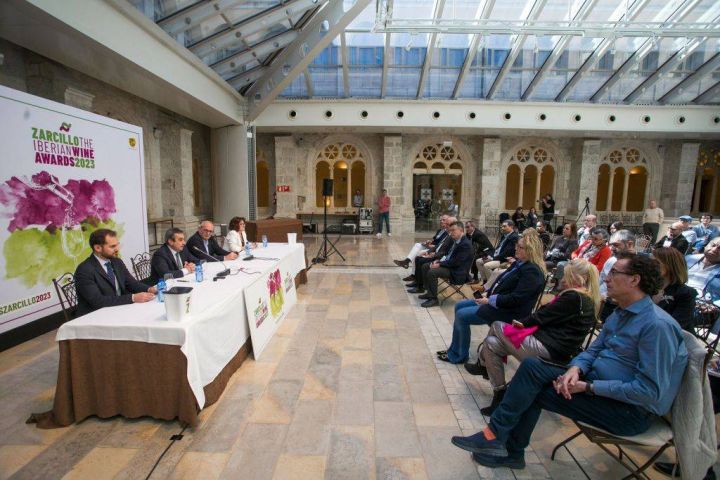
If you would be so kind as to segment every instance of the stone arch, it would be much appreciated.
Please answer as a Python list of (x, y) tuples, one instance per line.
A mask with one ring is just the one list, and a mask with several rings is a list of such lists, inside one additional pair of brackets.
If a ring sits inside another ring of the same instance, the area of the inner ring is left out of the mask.
[[(642, 202), (634, 201), (635, 205), (631, 205), (632, 211), (642, 212), (651, 197), (659, 197), (660, 191), (659, 184), (660, 180), (659, 175), (659, 159), (655, 151), (641, 144), (632, 142), (614, 142), (602, 151), (598, 168), (598, 173), (604, 164), (609, 168), (608, 183), (600, 185), (602, 179), (598, 178), (595, 203), (597, 211), (612, 211), (619, 205), (619, 211), (629, 211), (627, 202), (629, 197), (627, 191), (630, 187), (631, 177), (636, 174), (638, 169), (645, 169), (644, 191), (642, 198)], [(621, 189), (615, 184), (616, 170), (620, 168), (624, 169), (622, 177), (624, 184)], [(607, 188), (606, 192), (600, 191), (601, 186)]]

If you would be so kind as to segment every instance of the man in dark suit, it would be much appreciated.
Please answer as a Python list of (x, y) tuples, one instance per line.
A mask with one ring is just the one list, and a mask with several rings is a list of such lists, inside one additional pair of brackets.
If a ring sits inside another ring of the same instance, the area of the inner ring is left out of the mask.
[(508, 269), (496, 279), (490, 288), (486, 297), (458, 302), (455, 308), (455, 318), (453, 324), (453, 335), (451, 344), (447, 351), (438, 352), (439, 359), (453, 363), (463, 363), (468, 359), (471, 334), (470, 325), (488, 325), (497, 320), (509, 323), (514, 319), (523, 318), (531, 313), (537, 299), (541, 293), (545, 282), (545, 277), (542, 269), (536, 264), (529, 261), (525, 253), (526, 243), (522, 237), (517, 244), (516, 259)]
[(472, 241), (474, 256), (471, 271), (473, 278), (473, 283), (479, 283), (478, 270), (475, 260), (484, 257), (493, 251), (493, 246), (489, 239), (483, 232), (476, 228), (472, 221), (467, 221), (465, 224), (465, 230), (466, 236)]
[(136, 280), (130, 273), (122, 260), (118, 259), (119, 245), (116, 232), (108, 229), (99, 229), (91, 233), (89, 242), (93, 253), (85, 260), (79, 264), (75, 272), (75, 286), (78, 298), (77, 315), (81, 316), (104, 307), (136, 303), (143, 303), (153, 300), (157, 291), (156, 287), (151, 287)]
[(515, 230), (515, 226), (513, 220), (504, 220), (501, 225), (501, 229), (502, 235), (500, 239), (499, 244), (494, 253), (479, 259), (476, 262), (478, 270), (482, 279), (482, 283), (487, 282), (491, 275), (493, 270), (500, 267), (502, 264), (507, 262), (509, 258), (514, 258), (516, 242), (518, 242), (519, 236)]
[(172, 274), (172, 278), (179, 278), (195, 271), (195, 267), (201, 260), (193, 255), (184, 248), (186, 243), (183, 230), (176, 228), (171, 228), (166, 231), (165, 236), (165, 244), (155, 251), (151, 260), (151, 282), (156, 283), (167, 274)]
[(666, 247), (671, 247), (677, 249), (682, 255), (686, 255), (689, 245), (689, 243), (682, 233), (684, 228), (682, 222), (674, 222), (668, 229), (667, 234), (660, 239), (655, 245), (655, 248)]
[[(396, 265), (407, 269), (417, 256), (429, 252), (434, 252), (439, 244), (447, 235), (448, 216), (443, 214), (440, 218), (440, 227), (432, 238), (422, 243), (416, 243), (407, 255), (403, 260), (393, 260)], [(414, 274), (409, 277), (405, 281), (414, 280)]]
[[(447, 254), (453, 243), (449, 234), (446, 234), (435, 247), (434, 249), (417, 256), (414, 262), (414, 274), (402, 280), (411, 282), (406, 285), (409, 293), (413, 293), (420, 294), (425, 293), (424, 284), (423, 267), (428, 264), (440, 259)], [(446, 229), (449, 230), (449, 222)]]
[(238, 257), (238, 253), (225, 251), (217, 242), (214, 237), (214, 226), (212, 222), (208, 221), (203, 221), (200, 226), (197, 232), (190, 237), (187, 241), (186, 249), (190, 251), (191, 255), (208, 261), (207, 255), (219, 261), (226, 260), (234, 260)]
[(458, 221), (450, 225), (449, 230), (449, 234), (452, 244), (447, 254), (441, 258), (423, 266), (423, 283), (427, 285), (428, 293), (419, 296), (426, 301), (420, 305), (425, 308), (430, 308), (439, 304), (437, 297), (438, 279), (441, 278), (447, 279), (454, 284), (460, 284), (464, 283), (468, 280), (470, 265), (472, 263), (473, 255), (472, 242), (465, 236), (463, 223)]

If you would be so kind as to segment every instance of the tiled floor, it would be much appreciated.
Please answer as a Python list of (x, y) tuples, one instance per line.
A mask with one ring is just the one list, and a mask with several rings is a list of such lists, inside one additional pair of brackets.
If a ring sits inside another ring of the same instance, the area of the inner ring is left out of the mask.
[[(51, 408), (58, 358), (53, 332), (0, 354), (0, 478), (145, 479), (164, 450), (168, 449), (150, 478), (228, 479), (366, 479), (585, 478), (564, 450), (554, 462), (548, 457), (554, 445), (575, 431), (569, 422), (555, 415), (543, 414), (526, 457), (526, 470), (488, 469), (474, 465), (469, 454), (450, 445), (451, 435), (473, 433), (486, 424), (478, 408), (489, 403), (490, 391), (487, 382), (467, 374), (462, 368), (436, 361), (433, 352), (448, 345), (451, 336), (452, 300), (441, 308), (423, 309), (416, 298), (407, 294), (400, 279), (408, 273), (392, 265), (391, 258), (403, 258), (413, 239), (361, 237), (343, 237), (337, 245), (347, 260), (332, 255), (326, 264), (314, 266), (309, 273), (309, 283), (298, 290), (298, 302), (259, 361), (247, 360), (231, 380), (221, 400), (201, 413), (201, 426), (184, 430), (184, 439), (171, 444), (169, 438), (183, 429), (176, 423), (150, 420), (90, 419), (69, 428), (45, 431), (23, 423), (30, 413)], [(570, 448), (593, 478), (619, 479), (624, 472), (599, 449), (578, 438)], [(315, 256), (319, 243), (317, 238), (306, 239), (309, 259)], [(475, 346), (487, 329), (479, 326), (473, 336)], [(511, 360), (509, 371), (517, 365)]]

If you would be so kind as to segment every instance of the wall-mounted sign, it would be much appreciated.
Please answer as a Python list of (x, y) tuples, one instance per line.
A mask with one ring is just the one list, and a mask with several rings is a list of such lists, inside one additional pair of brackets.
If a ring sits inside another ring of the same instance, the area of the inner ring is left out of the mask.
[(276, 188), (276, 192), (289, 192), (291, 191), (290, 186), (291, 185), (277, 185)]

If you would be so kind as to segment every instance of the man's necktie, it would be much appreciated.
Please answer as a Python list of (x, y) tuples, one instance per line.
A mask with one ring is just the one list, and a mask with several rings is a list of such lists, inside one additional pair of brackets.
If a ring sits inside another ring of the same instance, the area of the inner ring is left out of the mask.
[(116, 294), (118, 295), (120, 294), (117, 280), (113, 270), (110, 260), (105, 263), (106, 270), (109, 278), (113, 284), (115, 288)]
[(183, 268), (183, 263), (180, 256), (179, 252), (175, 252), (175, 256), (178, 267), (182, 270)]

